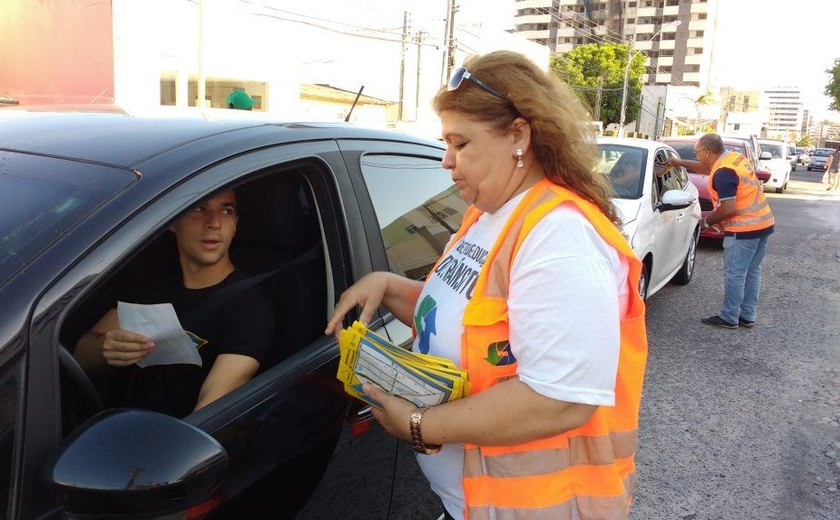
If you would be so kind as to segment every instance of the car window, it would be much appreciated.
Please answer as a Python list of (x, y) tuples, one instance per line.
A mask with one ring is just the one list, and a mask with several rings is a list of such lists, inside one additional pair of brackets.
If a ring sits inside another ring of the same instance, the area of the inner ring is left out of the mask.
[(668, 154), (667, 150), (661, 149), (656, 152), (654, 164), (654, 172), (657, 177), (661, 179), (661, 193), (671, 190), (681, 190), (684, 186), (681, 181), (678, 169), (669, 169), (664, 166), (668, 158)]
[(830, 156), (833, 152), (832, 150), (824, 149), (817, 149), (813, 154), (813, 156), (826, 157)]
[(768, 143), (762, 142), (760, 144), (762, 152), (766, 152), (771, 154), (772, 158), (784, 158), (784, 151), (782, 145), (773, 143)]
[(448, 171), (442, 167), (439, 160), (420, 157), (378, 154), (367, 154), (361, 158), (361, 168), (382, 234), (391, 271), (415, 280), (423, 280), (442, 253), (451, 236), (459, 229), (467, 204), (461, 199)]
[(606, 176), (611, 184), (617, 197), (624, 199), (636, 199), (641, 195), (642, 187), (647, 160), (647, 151), (643, 148), (607, 143), (599, 143), (597, 168), (598, 172)]
[[(136, 179), (135, 175), (127, 171), (72, 161), (0, 151), (0, 286), (23, 265), (29, 263), (52, 243), (64, 236), (87, 215), (119, 190)], [(7, 162), (16, 166), (13, 173), (8, 173), (1, 167)]]
[[(312, 190), (307, 178), (316, 167), (307, 165), (288, 170), (280, 168), (253, 181), (235, 187), (238, 219), (229, 251), (230, 258), (236, 270), (230, 283), (221, 289), (203, 294), (184, 290), (175, 237), (169, 230), (174, 220), (156, 222), (157, 230), (153, 238), (138, 245), (131, 258), (116, 266), (89, 296), (74, 308), (61, 326), (60, 341), (68, 350), (74, 350), (85, 333), (119, 301), (151, 305), (171, 302), (180, 324), (191, 340), (199, 344), (201, 357), (212, 356), (209, 362), (202, 360), (202, 366), (209, 369), (222, 353), (249, 355), (258, 360), (260, 374), (323, 336), (329, 302), (324, 242)], [(194, 382), (202, 383), (206, 374), (201, 371), (166, 376), (156, 384), (136, 370), (96, 370), (85, 366), (106, 408), (127, 406), (154, 410), (181, 417), (190, 412), (195, 403), (187, 402)], [(230, 188), (194, 196), (199, 200), (184, 203), (188, 212), (198, 202)], [(226, 316), (236, 316), (240, 308), (249, 308), (252, 313), (225, 320)], [(182, 392), (168, 404), (164, 396), (177, 391)]]
[[(680, 186), (680, 189), (684, 189), (688, 184), (690, 182), (687, 171), (684, 167), (676, 167), (672, 168), (671, 172)], [(681, 158), (673, 151), (669, 150), (666, 151), (668, 158), (675, 159)]]

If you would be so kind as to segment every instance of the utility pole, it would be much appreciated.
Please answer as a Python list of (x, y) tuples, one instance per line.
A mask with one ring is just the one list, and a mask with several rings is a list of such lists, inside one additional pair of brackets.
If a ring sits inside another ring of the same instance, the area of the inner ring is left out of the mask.
[(594, 121), (600, 121), (600, 115), (602, 100), (603, 80), (603, 76), (599, 76), (598, 84), (597, 89), (596, 96), (596, 100), (594, 110)]
[(423, 43), (423, 31), (419, 31), (417, 35), (417, 61), (416, 78), (415, 101), (415, 115), (414, 119), (416, 122), (419, 118), (420, 90), (421, 55), (421, 51)]
[(456, 0), (448, 0), (447, 28), (445, 60), (444, 71), (442, 80), (442, 84), (446, 83), (451, 75), (455, 60), (454, 20), (456, 11)]
[(640, 98), (639, 102), (640, 106), (639, 112), (636, 119), (636, 126), (635, 130), (637, 134), (640, 132), (640, 123), (642, 112), (644, 108), (644, 99), (643, 95), (640, 94)]
[(199, 0), (198, 5), (199, 16), (198, 25), (198, 49), (199, 53), (198, 60), (197, 97), (196, 104), (197, 108), (203, 108), (205, 104), (206, 91), (204, 67), (204, 45), (203, 22), (203, 0)]
[(399, 91), (399, 98), (398, 121), (403, 121), (404, 117), (404, 94), (405, 72), (405, 61), (408, 27), (408, 12), (404, 10), (403, 17), (403, 24), (401, 42), (401, 59), (400, 68)]
[(624, 127), (625, 123), (628, 89), (630, 65), (633, 57), (632, 54), (633, 47), (632, 43), (628, 43), (627, 56), (627, 62), (623, 81), (622, 96), (621, 102), (619, 126), (617, 134), (619, 137), (624, 136)]

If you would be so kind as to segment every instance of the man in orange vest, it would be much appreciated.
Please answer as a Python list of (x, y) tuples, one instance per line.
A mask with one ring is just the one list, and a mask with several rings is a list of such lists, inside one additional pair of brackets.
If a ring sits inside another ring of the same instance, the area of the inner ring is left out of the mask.
[(725, 150), (721, 138), (716, 134), (705, 134), (696, 142), (694, 149), (698, 161), (673, 160), (673, 164), (693, 169), (699, 173), (708, 174), (708, 189), (715, 207), (714, 211), (700, 222), (702, 227), (716, 227), (724, 230), (724, 300), (720, 314), (702, 319), (703, 323), (727, 329), (752, 328), (755, 324), (760, 285), (760, 272), (769, 236), (774, 230), (774, 219), (763, 190), (761, 181), (757, 179), (748, 159), (740, 153)]

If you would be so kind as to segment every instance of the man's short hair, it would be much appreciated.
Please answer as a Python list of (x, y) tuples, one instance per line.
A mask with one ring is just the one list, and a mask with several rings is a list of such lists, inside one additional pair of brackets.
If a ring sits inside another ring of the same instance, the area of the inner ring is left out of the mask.
[(711, 152), (715, 154), (722, 154), (725, 150), (721, 137), (717, 134), (709, 133), (711, 134), (706, 134), (700, 137), (698, 143), (703, 149), (707, 149)]

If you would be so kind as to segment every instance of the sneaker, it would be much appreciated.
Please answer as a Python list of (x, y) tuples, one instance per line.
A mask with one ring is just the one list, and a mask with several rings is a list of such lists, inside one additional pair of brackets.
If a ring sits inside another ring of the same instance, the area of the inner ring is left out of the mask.
[(706, 324), (728, 329), (737, 329), (739, 325), (736, 323), (730, 323), (723, 320), (718, 316), (717, 315), (707, 318), (703, 318), (701, 321)]
[(739, 318), (739, 325), (749, 329), (753, 328), (755, 325), (755, 321), (748, 321), (741, 318)]

